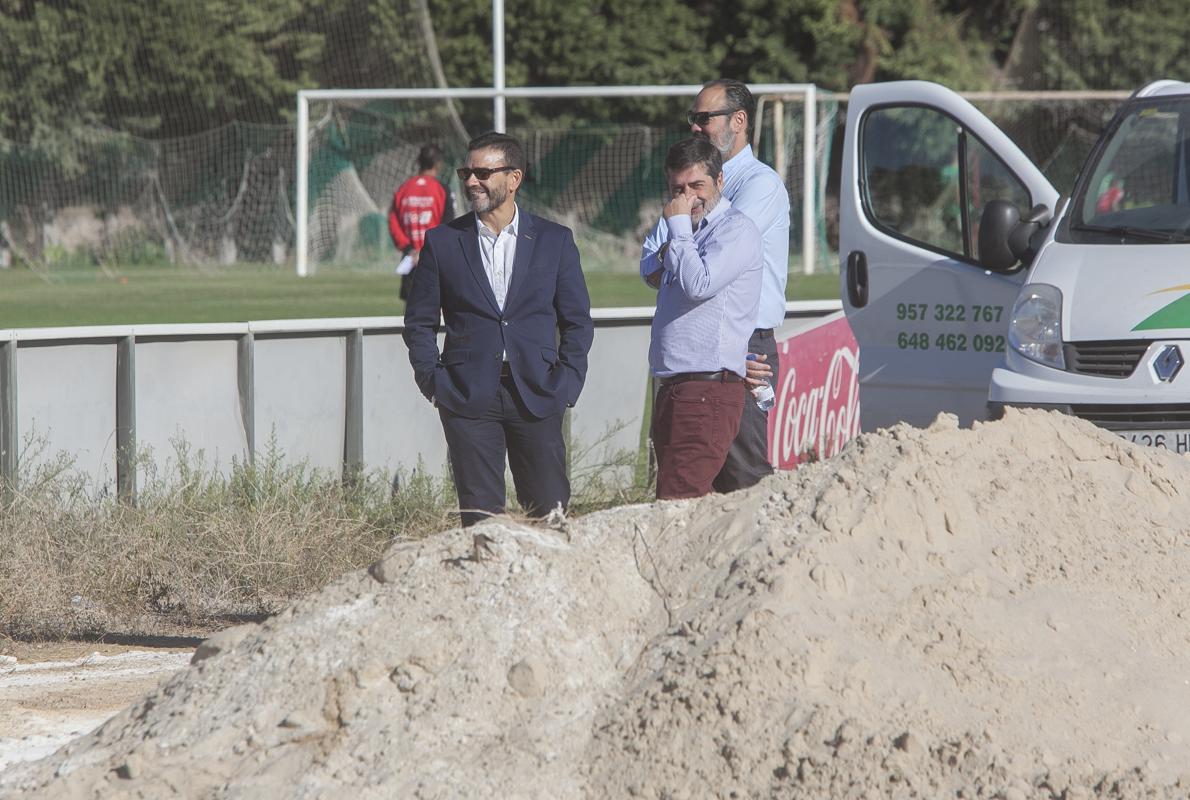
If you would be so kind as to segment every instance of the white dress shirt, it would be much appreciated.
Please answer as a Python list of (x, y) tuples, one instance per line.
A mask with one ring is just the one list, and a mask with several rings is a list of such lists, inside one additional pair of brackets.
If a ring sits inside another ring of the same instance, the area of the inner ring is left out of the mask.
[(503, 310), (512, 275), (516, 249), (519, 220), (519, 209), (514, 204), (514, 214), (512, 220), (497, 234), (487, 227), (476, 214), (478, 242), (484, 269), (500, 309)]

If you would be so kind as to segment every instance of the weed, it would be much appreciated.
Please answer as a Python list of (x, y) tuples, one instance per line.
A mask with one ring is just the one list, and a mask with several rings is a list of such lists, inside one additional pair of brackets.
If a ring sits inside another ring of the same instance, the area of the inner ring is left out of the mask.
[(160, 475), (145, 455), (138, 459), (144, 479), (135, 508), (121, 503), (102, 488), (91, 487), (65, 456), (22, 461), (40, 464), (21, 476), (12, 501), (0, 518), (0, 630), (12, 635), (67, 636), (96, 631), (146, 633), (146, 628), (210, 626), (225, 618), (267, 615), (346, 572), (374, 561), (394, 538), (415, 538), (449, 526), (455, 498), (448, 481), (428, 475), (423, 468), (394, 476), (369, 472), (346, 484), (337, 476), (286, 462), (274, 443), (252, 464), (236, 462), (225, 475), (204, 465), (203, 455), (175, 441), (176, 469)]
[[(208, 631), (233, 620), (266, 616), (381, 556), (393, 540), (414, 540), (456, 525), (457, 500), (449, 477), (430, 473), (423, 465), (391, 474), (379, 471), (364, 472), (344, 481), (340, 475), (289, 462), (272, 439), (252, 462), (236, 461), (224, 472), (207, 464), (204, 452), (176, 439), (165, 469), (147, 453), (138, 454), (138, 473), (142, 478), (135, 507), (122, 503), (105, 486), (93, 487), (65, 455), (41, 458), (44, 442), (27, 441), (21, 461), (26, 466), (10, 502), (0, 515), (0, 637), (53, 638), (107, 634), (144, 635)], [(600, 443), (575, 454), (575, 463), (586, 464), (573, 478), (571, 515), (650, 498), (649, 487), (618, 485), (616, 475), (632, 474), (636, 453), (599, 451)]]

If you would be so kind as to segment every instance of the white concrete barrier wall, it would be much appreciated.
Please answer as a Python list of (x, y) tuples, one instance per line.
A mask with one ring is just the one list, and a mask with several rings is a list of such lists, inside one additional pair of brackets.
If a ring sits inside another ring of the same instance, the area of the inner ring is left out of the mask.
[(16, 425), (11, 434), (23, 474), (31, 477), (39, 467), (48, 467), (59, 453), (69, 454), (77, 470), (93, 478), (98, 485), (114, 484), (116, 471), (115, 404), (116, 344), (84, 344), (67, 339), (60, 342), (33, 339), (28, 346), (19, 346), (16, 367)]
[(245, 461), (248, 449), (244, 422), (240, 414), (237, 384), (237, 342), (233, 339), (174, 341), (151, 340), (136, 343), (135, 385), (136, 431), (138, 446), (144, 449), (152, 465), (166, 478), (176, 473), (182, 448), (188, 449), (189, 466), (218, 465), (225, 470), (234, 460)]
[[(37, 468), (62, 455), (100, 491), (133, 493), (152, 476), (138, 473), (134, 452), (147, 453), (161, 479), (176, 471), (179, 446), (206, 469), (228, 474), (233, 464), (275, 446), (286, 462), (338, 474), (353, 460), (352, 430), (356, 431), (356, 460), (366, 470), (409, 471), (419, 464), (436, 475), (446, 475), (446, 452), (438, 415), (417, 390), (401, 336), (403, 319), (387, 317), (200, 325), (114, 326), (0, 331), (0, 366), (15, 361), (15, 368), (0, 369), (0, 455), (6, 479), (29, 480)], [(569, 420), (576, 470), (597, 469), (620, 454), (639, 450), (648, 388), (647, 358), (652, 308), (595, 309), (596, 330), (586, 387)], [(839, 308), (837, 301), (790, 303), (781, 337)], [(349, 338), (363, 336), (357, 376), (350, 367)], [(121, 453), (121, 441), (135, 446), (131, 453)]]
[(256, 449), (259, 454), (273, 440), (286, 462), (295, 463), (304, 461), (316, 469), (339, 471), (343, 466), (345, 418), (345, 338), (342, 334), (333, 336), (306, 336), (275, 339), (256, 337), (254, 358), (255, 422)]

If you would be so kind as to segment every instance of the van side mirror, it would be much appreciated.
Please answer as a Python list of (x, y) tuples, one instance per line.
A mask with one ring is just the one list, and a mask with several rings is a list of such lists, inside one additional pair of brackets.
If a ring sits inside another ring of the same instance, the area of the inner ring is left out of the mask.
[(1033, 238), (1046, 227), (1052, 216), (1049, 208), (1043, 204), (1035, 205), (1023, 217), (1015, 206), (1004, 200), (992, 200), (985, 206), (981, 216), (978, 243), (980, 263), (989, 270), (1002, 273), (1010, 272), (1018, 263), (1031, 259), (1035, 250)]

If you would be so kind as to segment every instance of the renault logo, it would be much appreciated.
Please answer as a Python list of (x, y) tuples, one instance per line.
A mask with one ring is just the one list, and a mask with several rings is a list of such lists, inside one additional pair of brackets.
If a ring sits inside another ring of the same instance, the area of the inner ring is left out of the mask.
[(1153, 362), (1154, 372), (1159, 380), (1165, 382), (1171, 382), (1183, 366), (1184, 361), (1179, 349), (1176, 345), (1166, 345)]

